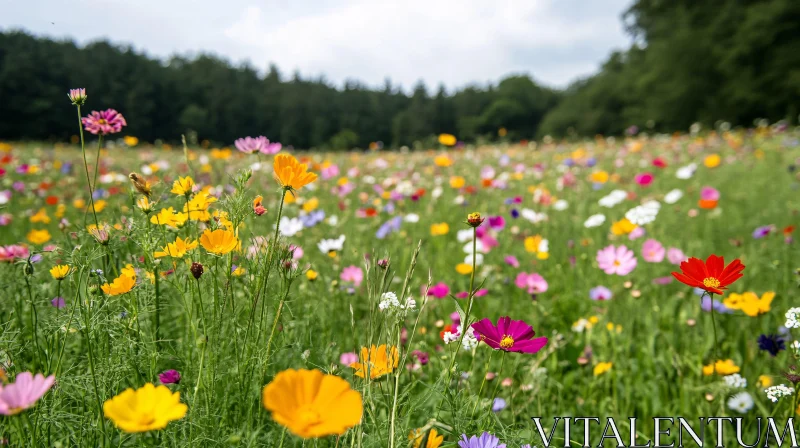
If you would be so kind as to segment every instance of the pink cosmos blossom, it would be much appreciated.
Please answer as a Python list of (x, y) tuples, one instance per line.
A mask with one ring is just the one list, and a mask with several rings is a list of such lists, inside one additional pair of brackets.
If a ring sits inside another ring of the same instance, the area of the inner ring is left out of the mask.
[(537, 294), (546, 292), (548, 288), (548, 284), (542, 276), (536, 273), (529, 274), (521, 271), (516, 278), (515, 283), (518, 288), (525, 289), (527, 290), (528, 294)]
[(687, 260), (688, 258), (681, 249), (675, 248), (674, 247), (667, 249), (666, 256), (669, 262), (675, 265), (679, 265), (682, 262)]
[(180, 374), (177, 370), (171, 369), (163, 372), (158, 375), (159, 381), (163, 384), (178, 384), (182, 378)]
[(499, 231), (504, 229), (505, 225), (505, 220), (503, 216), (490, 216), (488, 219), (489, 227), (494, 230)]
[(437, 285), (431, 286), (428, 290), (428, 296), (433, 296), (439, 299), (446, 297), (450, 293), (450, 289), (444, 282), (439, 282)]
[(340, 363), (345, 366), (349, 366), (354, 363), (358, 362), (359, 358), (357, 354), (352, 352), (345, 352), (347, 353), (342, 353), (340, 356)]
[(607, 274), (612, 275), (614, 274), (622, 276), (626, 275), (632, 271), (637, 265), (637, 260), (633, 252), (624, 245), (617, 247), (610, 245), (607, 247), (598, 251), (596, 259), (600, 268)]
[(0, 415), (13, 415), (31, 407), (51, 388), (55, 380), (55, 376), (51, 375), (45, 378), (41, 373), (34, 376), (29, 372), (23, 372), (17, 375), (14, 383), (4, 385), (0, 385)]
[(500, 317), (495, 326), (487, 317), (471, 325), (477, 339), (485, 343), (490, 347), (496, 350), (533, 354), (539, 351), (547, 344), (548, 340), (546, 337), (534, 338), (535, 333), (531, 326), (520, 320), (513, 320), (507, 317)]
[(643, 259), (647, 262), (654, 263), (658, 263), (664, 260), (665, 253), (665, 249), (661, 243), (654, 239), (649, 239), (644, 242), (642, 249), (642, 255)]
[(340, 275), (340, 279), (344, 282), (352, 282), (355, 288), (359, 287), (363, 280), (363, 271), (358, 266), (351, 265), (343, 269)]
[(644, 236), (646, 233), (645, 229), (641, 226), (637, 226), (634, 230), (629, 233), (628, 238), (632, 241)]
[(254, 137), (246, 137), (235, 140), (234, 144), (237, 149), (241, 152), (248, 154), (260, 153), (268, 155), (275, 154), (281, 150), (282, 146), (279, 142), (271, 142), (264, 136)]
[(123, 126), (127, 125), (125, 118), (120, 113), (113, 109), (109, 109), (102, 111), (92, 111), (90, 115), (81, 119), (82, 122), (86, 131), (96, 135), (106, 135), (120, 132)]
[(717, 201), (720, 199), (720, 195), (719, 191), (712, 187), (706, 186), (701, 189), (701, 200), (708, 201)]
[(591, 289), (589, 294), (591, 300), (599, 301), (610, 300), (613, 296), (611, 290), (604, 286), (598, 286)]
[(340, 170), (337, 164), (331, 164), (323, 167), (320, 171), (320, 175), (323, 180), (327, 180), (337, 176), (340, 174)]
[(304, 254), (302, 247), (294, 245), (290, 245), (288, 250), (292, 251), (293, 256), (293, 260), (298, 260), (302, 258)]
[(520, 264), (518, 260), (515, 256), (511, 255), (507, 255), (504, 260), (506, 264), (507, 264), (514, 268), (519, 268)]
[(25, 246), (17, 245), (9, 245), (7, 246), (0, 246), (0, 262), (5, 261), (13, 261), (16, 259), (23, 259), (29, 257), (29, 250)]
[(635, 176), (635, 182), (641, 186), (648, 186), (653, 182), (654, 178), (653, 174), (648, 172), (644, 173), (642, 173)]

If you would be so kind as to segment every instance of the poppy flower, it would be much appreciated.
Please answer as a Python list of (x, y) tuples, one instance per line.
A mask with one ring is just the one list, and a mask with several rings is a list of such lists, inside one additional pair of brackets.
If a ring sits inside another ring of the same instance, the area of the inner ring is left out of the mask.
[(548, 343), (548, 338), (544, 337), (534, 338), (535, 333), (531, 326), (520, 320), (511, 320), (511, 318), (506, 316), (498, 319), (497, 325), (494, 325), (487, 317), (471, 325), (475, 334), (476, 338), (485, 343), (492, 348), (496, 350), (501, 350), (509, 352), (516, 352), (533, 354), (542, 349)]
[(700, 259), (692, 257), (680, 264), (681, 273), (673, 272), (672, 275), (681, 282), (689, 286), (700, 288), (711, 294), (723, 294), (723, 290), (728, 286), (743, 276), (742, 272), (745, 267), (738, 258), (725, 267), (724, 258), (712, 254), (707, 259), (705, 263)]

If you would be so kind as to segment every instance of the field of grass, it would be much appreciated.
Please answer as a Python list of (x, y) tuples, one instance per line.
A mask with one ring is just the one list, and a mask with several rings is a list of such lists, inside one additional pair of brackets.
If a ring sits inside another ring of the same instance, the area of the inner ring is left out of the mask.
[[(513, 143), (413, 152), (310, 153), (284, 150), (275, 155), (249, 155), (236, 150), (116, 144), (100, 151), (95, 184), (97, 137), (87, 134), (85, 167), (79, 146), (6, 142), (0, 145), (0, 366), (7, 377), (0, 398), (0, 437), (13, 446), (190, 446), (345, 447), (456, 446), (461, 437), (491, 432), (509, 447), (543, 446), (530, 417), (566, 416), (615, 417), (624, 435), (629, 417), (681, 416), (790, 417), (797, 407), (794, 385), (784, 375), (799, 355), (785, 313), (796, 304), (798, 243), (792, 240), (800, 208), (796, 164), (800, 158), (797, 131), (764, 128), (746, 131), (590, 140), (578, 143)], [(746, 268), (708, 313), (708, 297), (670, 276), (688, 256), (705, 260), (713, 254), (742, 261)], [(458, 322), (505, 317), (526, 322), (547, 343), (527, 353), (514, 352), (524, 338), (496, 341), (506, 353), (457, 330)], [(276, 180), (273, 163), (282, 154), (292, 154), (319, 178), (288, 194)], [(611, 275), (599, 267), (598, 253), (609, 246), (630, 248), (635, 258), (610, 263)], [(19, 384), (22, 372), (55, 376), (55, 383), (43, 394)], [(354, 368), (363, 347), (388, 346), (388, 361), (376, 349), (367, 374)], [(772, 403), (764, 389), (784, 383), (792, 393)], [(653, 437), (652, 423), (638, 429), (641, 442)], [(290, 372), (286, 369), (316, 370), (340, 379)], [(62, 281), (49, 272), (56, 265), (69, 266)], [(466, 222), (473, 211), (485, 219), (476, 229)], [(582, 443), (582, 428), (573, 428), (572, 446)], [(263, 196), (264, 214), (254, 212), (255, 197)], [(178, 238), (188, 246), (163, 249)], [(713, 372), (713, 360), (732, 360)], [(30, 393), (26, 400), (13, 395), (23, 388)], [(95, 215), (88, 200), (91, 183)], [(418, 428), (422, 439), (408, 438)]]

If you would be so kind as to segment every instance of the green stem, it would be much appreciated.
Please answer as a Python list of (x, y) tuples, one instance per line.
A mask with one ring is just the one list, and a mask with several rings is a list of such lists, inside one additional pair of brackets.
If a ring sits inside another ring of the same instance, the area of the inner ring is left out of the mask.
[(93, 197), (93, 188), (90, 180), (87, 161), (86, 162), (85, 140), (84, 142), (83, 126), (81, 121), (81, 117), (80, 106), (77, 106), (78, 119), (80, 135), (82, 156), (84, 164), (87, 183), (87, 187), (89, 190), (89, 196), (91, 208), (94, 218), (96, 228), (100, 229), (94, 206)]
[(711, 313), (711, 317), (713, 330), (714, 340), (714, 359), (712, 363), (714, 367), (714, 372), (716, 372), (716, 363), (719, 359), (718, 354), (718, 343), (716, 326), (715, 321), (715, 316), (713, 298), (713, 294), (709, 293)]
[(98, 137), (98, 146), (95, 165), (94, 176), (92, 185), (93, 189), (96, 189), (97, 178), (99, 170), (99, 166), (100, 154), (102, 147), (103, 134), (99, 134)]

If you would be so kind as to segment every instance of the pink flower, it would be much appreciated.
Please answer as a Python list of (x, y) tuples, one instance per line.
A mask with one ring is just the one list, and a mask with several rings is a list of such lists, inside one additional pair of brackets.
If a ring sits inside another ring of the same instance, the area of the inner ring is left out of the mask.
[(488, 222), (491, 229), (499, 231), (504, 229), (505, 225), (505, 220), (503, 216), (491, 216), (488, 218)]
[[(475, 292), (473, 297), (481, 297), (485, 296), (488, 292), (488, 289), (483, 288), (485, 289), (479, 289)], [(469, 292), (467, 291), (463, 291), (456, 294), (455, 297), (459, 299), (469, 298)]]
[(340, 279), (344, 282), (352, 282), (355, 288), (359, 287), (363, 280), (363, 271), (358, 266), (351, 265), (343, 269), (340, 275)]
[(293, 255), (292, 256), (293, 260), (298, 260), (303, 257), (304, 253), (303, 249), (299, 246), (294, 245), (290, 245), (288, 250), (291, 250)]
[(687, 260), (688, 258), (680, 249), (672, 247), (668, 249), (666, 253), (667, 258), (669, 262), (673, 264), (678, 265), (682, 262)]
[(25, 246), (17, 245), (9, 245), (7, 246), (0, 246), (0, 262), (5, 261), (12, 261), (16, 259), (23, 259), (29, 257), (29, 250)]
[(641, 226), (637, 226), (634, 230), (629, 233), (628, 238), (632, 241), (637, 239), (645, 235), (646, 233), (645, 229)]
[(499, 318), (496, 327), (487, 317), (471, 325), (477, 339), (485, 343), (493, 349), (506, 351), (532, 354), (538, 352), (547, 344), (548, 340), (546, 337), (534, 338), (535, 333), (531, 326), (520, 320), (511, 320), (508, 316)]
[(92, 111), (90, 115), (81, 119), (84, 126), (85, 130), (93, 134), (107, 135), (120, 132), (123, 126), (127, 125), (125, 118), (120, 113), (113, 109), (108, 109), (104, 111)]
[(433, 286), (428, 289), (428, 296), (433, 296), (439, 299), (446, 297), (450, 293), (450, 289), (444, 282), (440, 282)]
[(320, 175), (323, 180), (327, 180), (337, 176), (340, 174), (340, 170), (337, 164), (331, 164), (323, 167), (320, 171)]
[(660, 168), (665, 168), (667, 167), (667, 163), (666, 162), (663, 158), (659, 157), (658, 157), (652, 161), (653, 166)]
[(4, 385), (0, 385), (0, 414), (5, 415), (13, 415), (31, 407), (51, 388), (56, 378), (52, 375), (45, 378), (42, 374), (38, 374), (34, 377), (30, 372), (23, 372), (17, 375), (14, 383)]
[(642, 249), (642, 255), (643, 259), (647, 262), (654, 263), (658, 263), (664, 260), (665, 253), (665, 249), (661, 243), (654, 239), (649, 239), (644, 242)]
[(646, 172), (647, 173), (642, 173), (635, 176), (635, 182), (641, 186), (647, 186), (651, 184), (654, 178), (653, 174), (652, 173)]
[(519, 268), (520, 264), (518, 260), (515, 256), (511, 255), (509, 255), (504, 258), (505, 263), (506, 263), (514, 268)]
[(180, 374), (177, 370), (171, 369), (163, 372), (159, 374), (159, 381), (163, 384), (178, 384), (182, 378)]
[(241, 152), (249, 154), (253, 154), (258, 152), (269, 155), (274, 154), (280, 151), (282, 147), (281, 143), (275, 142), (271, 143), (265, 136), (254, 137), (246, 137), (235, 140), (234, 144), (237, 149)]
[(527, 290), (528, 294), (537, 294), (546, 292), (548, 288), (548, 284), (542, 276), (536, 273), (529, 274), (524, 272), (522, 272), (517, 275), (515, 282), (517, 287)]
[(342, 353), (339, 360), (341, 364), (345, 366), (349, 366), (354, 363), (358, 362), (359, 358), (357, 354), (352, 352), (345, 352), (347, 353)]
[(633, 252), (623, 245), (618, 247), (611, 245), (599, 251), (596, 258), (600, 268), (607, 274), (612, 275), (614, 274), (622, 276), (626, 275), (632, 271), (637, 265), (637, 260)]
[(706, 186), (701, 189), (701, 200), (708, 201), (717, 201), (720, 199), (720, 195), (719, 191), (712, 187)]

